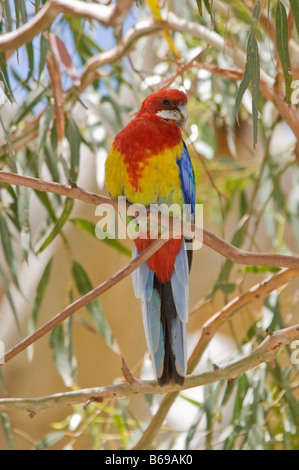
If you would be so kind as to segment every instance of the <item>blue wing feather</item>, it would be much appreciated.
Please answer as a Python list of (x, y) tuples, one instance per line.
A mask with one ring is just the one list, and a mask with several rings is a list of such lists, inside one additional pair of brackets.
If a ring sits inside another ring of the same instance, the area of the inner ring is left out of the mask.
[(194, 214), (195, 212), (195, 177), (194, 172), (188, 151), (186, 146), (183, 141), (184, 146), (182, 154), (177, 160), (177, 163), (179, 167), (180, 173), (180, 177), (182, 189), (184, 196), (185, 204), (189, 204), (191, 207), (191, 213)]

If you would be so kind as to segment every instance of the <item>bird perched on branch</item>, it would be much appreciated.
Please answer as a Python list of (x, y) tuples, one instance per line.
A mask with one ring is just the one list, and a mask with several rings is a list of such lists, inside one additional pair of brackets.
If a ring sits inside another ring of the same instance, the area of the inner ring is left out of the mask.
[[(194, 222), (195, 204), (195, 181), (193, 169), (187, 149), (182, 137), (182, 131), (188, 116), (187, 97), (184, 92), (174, 89), (170, 89), (153, 93), (145, 99), (135, 118), (116, 136), (106, 162), (106, 185), (111, 197), (116, 200), (118, 196), (125, 196), (128, 202), (148, 206), (154, 204), (171, 206), (177, 204), (182, 215), (184, 204), (189, 206), (190, 221)], [(164, 385), (171, 381), (183, 385), (187, 367), (186, 340), (186, 325), (188, 318), (188, 281), (192, 255), (192, 251), (186, 249), (186, 239), (182, 236), (170, 240), (133, 273), (133, 286), (136, 297), (141, 298), (144, 328), (148, 347), (151, 354), (154, 370), (159, 384)], [(134, 239), (133, 257), (137, 256), (154, 240), (148, 237), (140, 236)]]

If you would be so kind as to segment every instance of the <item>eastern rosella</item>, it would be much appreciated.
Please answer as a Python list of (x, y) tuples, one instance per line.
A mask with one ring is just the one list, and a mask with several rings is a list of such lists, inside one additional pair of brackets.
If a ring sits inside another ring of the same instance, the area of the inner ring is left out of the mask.
[[(182, 137), (181, 129), (184, 125), (188, 116), (187, 97), (183, 91), (172, 89), (151, 94), (143, 102), (140, 110), (132, 121), (116, 136), (106, 162), (106, 185), (110, 195), (114, 199), (124, 195), (129, 203), (142, 204), (147, 207), (151, 204), (179, 204), (182, 212), (184, 204), (188, 204), (191, 209), (191, 221), (194, 221), (195, 205), (195, 181), (193, 169), (187, 149)], [(182, 237), (171, 239), (146, 262), (133, 273), (133, 286), (136, 297), (141, 298), (144, 328), (148, 347), (152, 357), (153, 366), (160, 386), (172, 382), (183, 384), (187, 366), (186, 339), (186, 325), (188, 318), (188, 281), (192, 255), (192, 250), (186, 250), (186, 240)], [(153, 240), (139, 238), (134, 240), (133, 258), (143, 251)]]

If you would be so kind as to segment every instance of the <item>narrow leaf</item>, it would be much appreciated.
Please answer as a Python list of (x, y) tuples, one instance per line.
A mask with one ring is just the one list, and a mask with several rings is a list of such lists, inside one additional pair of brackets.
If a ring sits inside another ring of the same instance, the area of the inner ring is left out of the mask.
[(203, 11), (202, 10), (202, 0), (196, 0), (197, 5), (200, 17), (201, 16), (202, 16)]
[[(76, 227), (88, 233), (92, 236), (98, 239), (97, 234), (97, 229), (96, 225), (91, 222), (87, 220), (78, 218), (73, 218), (75, 219), (70, 219), (70, 222)], [(131, 255), (131, 251), (125, 246), (120, 242), (118, 240), (105, 238), (100, 240), (101, 241), (125, 255), (130, 257)]]
[(260, 63), (258, 47), (257, 42), (254, 35), (252, 33), (248, 42), (248, 54), (247, 54), (251, 80), (252, 90), (252, 107), (253, 129), (253, 142), (255, 147), (257, 142), (258, 128), (258, 104), (259, 96), (260, 74)]
[(20, 238), (25, 260), (28, 261), (28, 256), (30, 245), (30, 235), (29, 212), (29, 206), (30, 196), (31, 192), (29, 188), (22, 186), (20, 186), (18, 190), (18, 219), (20, 226)]
[(5, 18), (7, 31), (12, 31), (12, 18), (10, 6), (10, 2), (7, 0), (8, 1), (4, 1), (4, 16)]
[(278, 0), (277, 4), (276, 13), (276, 44), (283, 71), (285, 82), (286, 94), (286, 98), (287, 102), (290, 102), (291, 95), (292, 91), (291, 86), (292, 82), (291, 65), (288, 46), (288, 23), (286, 10), (284, 6), (280, 0)]
[[(28, 334), (30, 335), (35, 331), (39, 312), (46, 289), (48, 285), (49, 280), (53, 261), (53, 256), (47, 264), (40, 280), (37, 287), (36, 291), (36, 295), (33, 307), (29, 317), (28, 326)], [(28, 353), (29, 359), (32, 359), (33, 353), (33, 344), (28, 349)]]
[[(101, 335), (104, 339), (106, 343), (114, 352), (119, 354), (119, 348), (115, 339), (113, 336), (102, 309), (98, 299), (93, 300), (93, 301), (86, 305), (86, 307), (92, 319), (97, 330)], [(76, 283), (77, 288), (80, 294), (83, 295), (94, 289), (88, 277), (86, 272), (82, 266), (78, 262), (74, 261), (73, 263), (72, 270), (73, 276)]]
[(48, 51), (46, 60), (51, 83), (52, 91), (54, 102), (54, 109), (56, 121), (57, 134), (58, 138), (58, 147), (57, 151), (60, 155), (61, 149), (62, 141), (65, 135), (65, 124), (64, 105), (63, 92), (61, 80), (61, 74), (60, 70), (59, 65), (53, 53)]
[(235, 113), (238, 120), (239, 107), (240, 109), (241, 102), (245, 92), (247, 90), (250, 83), (250, 78), (251, 80), (250, 73), (250, 69), (248, 61), (247, 61), (245, 65), (245, 68), (242, 80), (238, 89), (235, 105)]
[(27, 81), (32, 77), (34, 70), (34, 54), (32, 42), (31, 42), (27, 44), (26, 43), (26, 48), (28, 60), (28, 64), (29, 68), (28, 75), (26, 81)]
[(74, 200), (69, 198), (67, 198), (65, 202), (65, 206), (64, 209), (62, 213), (58, 219), (49, 235), (48, 235), (46, 239), (38, 250), (36, 254), (39, 254), (47, 248), (61, 231), (61, 230), (65, 224), (68, 220), (72, 210), (74, 204)]
[(77, 125), (75, 120), (70, 117), (67, 126), (66, 132), (66, 136), (69, 142), (70, 148), (70, 178), (75, 182), (78, 176), (80, 159), (80, 154), (81, 136)]
[(15, 306), (12, 294), (10, 288), (9, 281), (6, 274), (0, 264), (0, 276), (1, 276), (6, 295), (8, 299), (10, 305), (14, 316), (14, 318), (19, 336), (21, 336), (21, 329), (17, 312)]
[(77, 73), (76, 69), (73, 63), (70, 55), (66, 47), (64, 42), (54, 33), (49, 33), (49, 42), (52, 50), (55, 56), (58, 61), (65, 69), (68, 74), (72, 80), (75, 86), (80, 86), (80, 80)]
[(298, 37), (299, 35), (299, 4), (298, 0), (290, 0), (290, 5), (293, 15), (297, 31)]
[(3, 82), (4, 86), (4, 92), (7, 97), (12, 104), (15, 101), (10, 84), (9, 76), (8, 74), (6, 60), (5, 55), (4, 53), (0, 53), (0, 70), (1, 68), (0, 75), (0, 81)]
[(0, 212), (0, 232), (1, 240), (3, 251), (13, 279), (14, 283), (19, 289), (19, 285), (17, 273), (17, 264), (13, 247), (11, 239), (11, 235), (5, 218)]
[(65, 437), (65, 436), (64, 432), (60, 431), (56, 431), (46, 435), (46, 436), (34, 446), (35, 450), (42, 450), (47, 449), (55, 444)]
[(17, 448), (13, 431), (9, 417), (6, 412), (2, 412), (1, 415), (2, 424), (5, 436), (10, 450), (17, 450)]
[(18, 29), (20, 25), (20, 0), (14, 0), (15, 9), (16, 21), (16, 28)]
[(46, 138), (46, 137), (50, 129), (50, 124), (52, 121), (54, 113), (53, 107), (51, 105), (49, 108), (45, 110), (39, 121), (39, 130), (37, 142), (37, 151), (38, 153), (45, 144)]
[(41, 33), (40, 42), (40, 54), (39, 71), (38, 80), (40, 80), (41, 75), (45, 67), (46, 63), (46, 61), (47, 53), (49, 49), (49, 43), (47, 38), (42, 34)]
[(73, 355), (72, 348), (72, 317), (70, 317), (61, 324), (57, 325), (52, 331), (50, 340), (50, 344), (54, 351), (54, 360), (57, 368), (63, 380), (66, 387), (70, 387), (73, 385), (76, 374), (76, 361)]
[(28, 94), (23, 103), (18, 109), (13, 118), (11, 123), (13, 124), (17, 124), (24, 119), (25, 116), (33, 109), (36, 104), (40, 102), (46, 91), (44, 87), (38, 87), (38, 89)]

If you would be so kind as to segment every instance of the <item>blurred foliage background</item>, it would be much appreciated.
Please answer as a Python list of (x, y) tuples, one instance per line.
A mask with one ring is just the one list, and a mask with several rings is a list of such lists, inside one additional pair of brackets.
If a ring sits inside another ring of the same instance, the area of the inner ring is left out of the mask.
[[(96, 20), (74, 16), (70, 10), (77, 2), (69, 2), (69, 12), (57, 16), (48, 28), (20, 47), (2, 51), (0, 55), (0, 170), (67, 184), (70, 179), (87, 190), (105, 194), (103, 165), (113, 139), (132, 117), (147, 95), (162, 88), (175, 87), (186, 91), (189, 101), (189, 123), (184, 135), (195, 168), (198, 202), (204, 204), (204, 227), (238, 247), (259, 252), (297, 254), (299, 241), (298, 105), (299, 101), (299, 9), (297, 1), (275, 0), (249, 1), (231, 0), (137, 0), (121, 24), (105, 27)], [(110, 277), (130, 260), (131, 241), (98, 240), (95, 235), (96, 218), (93, 207), (55, 195), (0, 183), (0, 337), (7, 349), (81, 295)], [(43, 396), (59, 391), (111, 384), (121, 380), (121, 356), (136, 376), (146, 379), (153, 377), (143, 334), (140, 305), (134, 296), (129, 278), (78, 312), (0, 370), (0, 396)], [(292, 350), (289, 346), (271, 365), (264, 364), (229, 383), (219, 383), (180, 393), (152, 446), (165, 449), (299, 449), (299, 368), (291, 360)], [(134, 396), (37, 413), (33, 420), (21, 412), (1, 413), (0, 449), (128, 449), (135, 445), (159, 408), (160, 396)], [(268, 295), (264, 302), (257, 300), (239, 310), (216, 335), (197, 370), (204, 370), (249, 352), (265, 338), (267, 328), (273, 330), (298, 323), (299, 282), (293, 282)], [(190, 280), (190, 300), (191, 316), (188, 326), (190, 353), (205, 321), (233, 298), (279, 270), (256, 266), (244, 267), (225, 260), (204, 246), (195, 255)], [(46, 2), (25, 0), (0, 0), (1, 37), (28, 23), (40, 12)], [(81, 2), (112, 7), (112, 1)]]

